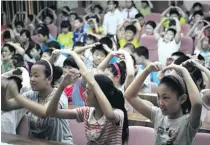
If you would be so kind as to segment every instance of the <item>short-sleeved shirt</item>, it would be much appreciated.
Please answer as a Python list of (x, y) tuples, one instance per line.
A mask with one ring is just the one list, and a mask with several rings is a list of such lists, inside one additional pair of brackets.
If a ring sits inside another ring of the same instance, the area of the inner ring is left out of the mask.
[[(125, 38), (123, 38), (119, 40), (120, 48), (123, 48), (127, 43)], [(131, 43), (135, 46), (136, 49), (139, 45), (139, 43), (137, 39), (133, 39)]]
[(194, 138), (199, 129), (199, 126), (197, 129), (193, 129), (189, 121), (189, 114), (184, 115), (176, 119), (172, 119), (168, 118), (168, 116), (163, 115), (161, 109), (157, 107), (152, 107), (151, 121), (154, 123), (154, 127), (156, 135), (155, 145), (165, 145), (169, 144), (178, 145), (191, 145)]
[(144, 16), (146, 16), (150, 14), (151, 14), (151, 8), (149, 7), (145, 8), (147, 9), (141, 8), (139, 8), (140, 13)]
[[(71, 132), (69, 128), (68, 120), (66, 119), (62, 119), (54, 117), (39, 117), (32, 113), (33, 112), (28, 112), (29, 134), (30, 137), (33, 137), (43, 139), (56, 141), (66, 143), (72, 143), (72, 136)], [(34, 102), (38, 103), (38, 100), (39, 96), (38, 92), (30, 91), (27, 92), (23, 94), (23, 96), (34, 101)], [(61, 109), (68, 109), (68, 101), (66, 97), (62, 96), (61, 97), (59, 103)], [(55, 92), (56, 92), (56, 89), (54, 89), (52, 93), (47, 96), (43, 104), (43, 105), (50, 101), (50, 100)]]
[[(64, 47), (64, 46), (60, 44), (54, 37), (50, 36), (49, 35), (49, 39), (48, 42), (55, 41), (59, 43), (61, 48), (62, 50)], [(42, 43), (41, 46), (42, 53), (43, 51), (44, 53), (47, 49), (47, 47), (46, 43)]]
[(98, 120), (96, 120), (94, 116), (95, 108), (91, 107), (81, 107), (83, 108), (78, 108), (76, 109), (77, 113), (77, 121), (80, 122), (84, 122), (85, 124), (86, 138), (87, 136), (88, 141), (87, 145), (122, 145), (122, 133), (124, 118), (124, 114), (122, 110), (118, 109), (114, 109), (115, 116), (116, 115), (118, 115), (120, 119), (119, 123), (115, 124), (108, 120), (107, 120), (105, 116), (103, 116)]
[(73, 33), (71, 32), (69, 32), (65, 34), (63, 33), (59, 34), (57, 40), (58, 38), (58, 42), (64, 46), (66, 48), (71, 47), (73, 44), (72, 37), (73, 39)]
[[(187, 21), (185, 17), (181, 17), (180, 20), (179, 18), (180, 24), (185, 24)], [(163, 23), (163, 26), (167, 28), (168, 27), (169, 27), (170, 20), (167, 20), (167, 21)], [(164, 20), (162, 19), (166, 19), (166, 17), (162, 17), (161, 19)]]
[[(104, 31), (102, 27), (100, 27), (98, 28), (99, 34), (104, 34)], [(87, 31), (90, 33), (95, 33), (97, 32), (93, 29), (91, 28)]]

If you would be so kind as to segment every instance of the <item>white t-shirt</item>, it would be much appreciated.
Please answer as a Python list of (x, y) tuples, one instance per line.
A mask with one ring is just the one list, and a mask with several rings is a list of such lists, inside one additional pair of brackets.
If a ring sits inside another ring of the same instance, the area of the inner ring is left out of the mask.
[[(135, 18), (135, 16), (138, 12), (139, 11), (135, 8), (133, 7), (130, 9), (126, 9), (128, 8), (123, 9), (122, 14), (123, 14), (123, 18), (126, 19), (131, 19)], [(129, 14), (128, 15), (128, 13), (129, 13)]]
[(63, 67), (63, 63), (67, 57), (65, 55), (61, 54), (61, 56), (60, 54), (54, 64), (56, 66)]
[(171, 56), (172, 53), (179, 51), (180, 47), (181, 41), (177, 44), (175, 41), (175, 39), (170, 42), (166, 43), (164, 41), (162, 37), (160, 39), (159, 37), (158, 44), (158, 58), (159, 62), (163, 64), (164, 65), (166, 65), (167, 58), (170, 56)]
[[(208, 105), (204, 102), (203, 102), (201, 116), (201, 121), (204, 122), (210, 123), (210, 106)], [(203, 93), (201, 93), (202, 98), (203, 97)]]

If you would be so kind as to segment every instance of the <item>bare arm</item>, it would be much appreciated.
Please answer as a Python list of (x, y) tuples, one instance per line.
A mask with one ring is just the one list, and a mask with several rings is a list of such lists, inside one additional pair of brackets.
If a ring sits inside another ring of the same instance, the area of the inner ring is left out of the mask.
[(8, 42), (6, 43), (12, 46), (16, 49), (16, 53), (18, 53), (22, 55), (26, 54), (25, 53), (25, 51), (19, 44), (11, 42)]
[(105, 59), (98, 65), (97, 70), (105, 71), (105, 70), (109, 64), (109, 63), (112, 59), (114, 56), (115, 52), (110, 52), (112, 53), (109, 53)]
[(90, 49), (99, 43), (93, 43), (95, 44), (88, 45), (81, 47), (75, 47), (74, 52), (75, 52), (79, 54), (85, 51), (85, 50)]
[(118, 39), (124, 38), (123, 37), (123, 36), (121, 32), (121, 28), (122, 29), (124, 25), (128, 20), (123, 21), (121, 24), (120, 23), (117, 27), (117, 35)]
[(186, 14), (185, 13), (180, 7), (176, 6), (175, 8), (180, 12), (181, 16), (186, 18)]
[(12, 20), (12, 29), (15, 30), (15, 23), (17, 16), (17, 15), (16, 13)]
[(177, 44), (180, 43), (181, 39), (181, 25), (178, 19), (175, 18), (174, 20), (176, 21), (176, 30), (177, 32), (175, 36), (175, 41)]
[(161, 13), (161, 17), (166, 16), (166, 15), (170, 10), (171, 9), (175, 7), (171, 6), (169, 7), (165, 10), (165, 11)]
[(164, 19), (166, 20), (163, 20), (158, 24), (154, 30), (154, 36), (156, 40), (157, 42), (161, 36), (160, 33), (160, 29), (164, 21), (165, 21), (169, 19)]
[(153, 5), (151, 1), (149, 0), (147, 0), (150, 8), (153, 9)]
[(201, 21), (197, 21), (190, 30), (187, 35), (187, 36), (192, 37), (193, 37), (194, 32), (196, 27), (198, 26), (199, 22), (203, 22)]
[(136, 27), (137, 31), (136, 36), (135, 34), (135, 38), (138, 42), (140, 40), (139, 37), (140, 39), (141, 33), (141, 29), (142, 31), (141, 26), (138, 20), (134, 20), (137, 22), (133, 25)]

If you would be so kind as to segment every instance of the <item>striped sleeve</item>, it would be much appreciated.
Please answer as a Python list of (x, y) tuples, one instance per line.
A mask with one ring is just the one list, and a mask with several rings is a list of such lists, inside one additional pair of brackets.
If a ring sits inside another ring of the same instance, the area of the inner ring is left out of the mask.
[(124, 112), (123, 111), (119, 109), (115, 109), (114, 112), (115, 115), (119, 116), (119, 123), (117, 123), (117, 126), (121, 126), (122, 128), (124, 121)]
[(77, 122), (84, 122), (84, 119), (85, 115), (89, 108), (87, 107), (79, 107), (81, 108), (76, 108), (77, 113), (77, 117), (76, 118)]

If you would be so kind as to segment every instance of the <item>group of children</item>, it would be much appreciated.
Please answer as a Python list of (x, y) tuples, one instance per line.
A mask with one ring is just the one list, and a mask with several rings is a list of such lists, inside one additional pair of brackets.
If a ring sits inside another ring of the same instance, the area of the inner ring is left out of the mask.
[[(210, 29), (209, 17), (205, 19), (201, 3), (195, 3), (187, 21), (187, 14), (180, 8), (176, 6), (171, 6), (161, 14), (162, 18), (159, 23), (152, 21), (145, 22), (144, 17), (151, 13), (153, 6), (150, 1), (141, 1), (141, 7), (137, 8), (134, 1), (126, 0), (124, 8), (120, 9), (118, 1), (107, 1), (107, 10), (99, 4), (92, 4), (85, 10), (89, 13), (83, 18), (66, 6), (62, 7), (59, 13), (50, 8), (43, 9), (37, 16), (28, 14), (24, 12), (17, 13), (12, 22), (12, 29), (9, 25), (2, 32), (2, 36), (1, 93), (2, 108), (1, 128), (3, 132), (16, 134), (16, 129), (23, 116), (27, 113), (29, 129), (29, 137), (50, 140), (72, 144), (73, 140), (67, 119), (74, 119), (85, 124), (85, 131), (88, 145), (119, 145), (127, 143), (129, 136), (128, 117), (127, 112), (139, 112), (153, 122), (156, 136), (155, 143), (159, 145), (168, 144), (181, 145), (191, 144), (203, 121), (210, 123)], [(196, 42), (194, 54), (185, 54), (180, 51), (182, 32), (181, 25), (189, 22), (192, 27), (187, 35), (193, 38)], [(151, 62), (148, 48), (141, 46), (141, 37), (154, 36), (158, 49), (158, 62)], [(138, 92), (157, 93), (157, 107), (149, 101), (139, 98)], [(24, 22), (17, 19), (17, 15), (25, 15)], [(68, 108), (69, 105), (74, 105), (75, 109)], [(152, 89), (155, 84), (157, 90)]]

